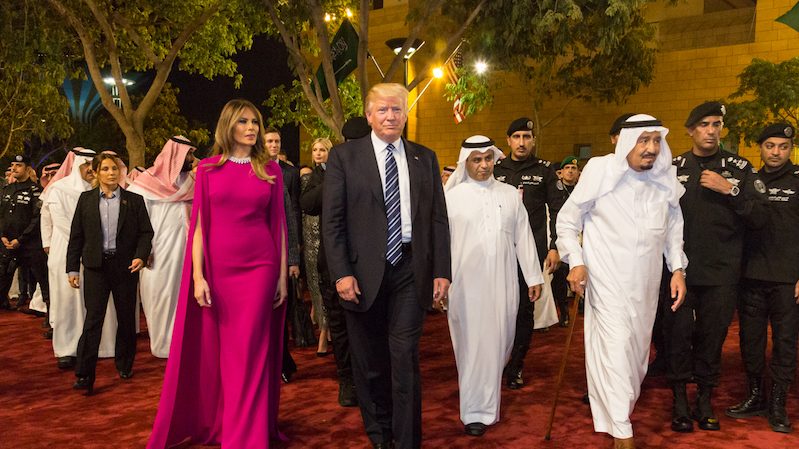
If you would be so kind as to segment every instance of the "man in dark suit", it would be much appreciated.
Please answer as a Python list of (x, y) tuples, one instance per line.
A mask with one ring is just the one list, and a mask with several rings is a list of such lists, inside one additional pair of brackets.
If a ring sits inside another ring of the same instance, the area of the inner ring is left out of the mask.
[(78, 380), (72, 388), (88, 390), (88, 394), (92, 393), (102, 328), (110, 292), (113, 293), (118, 323), (115, 353), (116, 367), (121, 378), (127, 379), (133, 376), (132, 367), (136, 350), (136, 329), (135, 316), (138, 273), (150, 255), (152, 238), (154, 234), (143, 198), (137, 194), (126, 191), (119, 186), (121, 175), (117, 158), (109, 154), (99, 154), (91, 162), (100, 186), (81, 194), (72, 223), (68, 245), (66, 269), (69, 274), (69, 284), (75, 288), (79, 288), (81, 261), (84, 268), (84, 302), (87, 314), (77, 351), (76, 376)]
[(399, 84), (377, 84), (368, 93), (365, 107), (367, 119), (373, 130), (368, 136), (333, 147), (328, 161), (324, 184), (322, 226), (323, 238), (330, 274), (345, 309), (357, 395), (367, 435), (375, 448), (417, 448), (421, 446), (421, 397), (418, 344), (426, 311), (434, 299), (437, 303), (446, 298), (451, 277), (449, 229), (437, 158), (432, 150), (401, 138), (407, 117), (407, 90)]

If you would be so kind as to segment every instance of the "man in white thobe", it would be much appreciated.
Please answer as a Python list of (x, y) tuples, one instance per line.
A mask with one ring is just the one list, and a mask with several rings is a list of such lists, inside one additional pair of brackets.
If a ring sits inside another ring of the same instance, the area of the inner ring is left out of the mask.
[[(670, 285), (673, 311), (682, 304), (686, 290), (683, 272), (688, 262), (682, 249), (683, 221), (679, 200), (684, 190), (677, 180), (671, 154), (665, 138), (668, 131), (653, 117), (639, 113), (627, 119), (623, 124), (614, 154), (591, 159), (585, 167), (578, 184), (558, 215), (557, 226), (557, 244), (562, 258), (571, 268), (567, 279), (574, 291), (585, 296), (585, 346), (588, 387), (595, 431), (613, 435), (615, 448), (634, 448), (632, 424), (629, 417), (639, 396), (641, 384), (647, 369), (652, 329), (656, 311), (663, 258), (672, 274)], [(583, 247), (578, 239), (581, 231), (583, 236)]]
[(460, 403), (460, 416), (468, 435), (482, 436), (488, 426), (499, 421), (502, 372), (512, 349), (519, 298), (517, 258), (527, 284), (529, 301), (536, 301), (540, 295), (543, 279), (528, 216), (516, 189), (493, 178), (494, 163), (502, 154), (486, 136), (473, 136), (463, 142), (457, 167), (445, 186), (445, 195), (449, 217), (453, 281), (450, 288), (448, 320), (458, 372)]
[(151, 353), (158, 358), (168, 358), (181, 279), (194, 187), (194, 177), (192, 173), (194, 145), (181, 135), (170, 139), (156, 158), (153, 166), (141, 172), (127, 189), (143, 196), (155, 234), (152, 243), (152, 256), (147, 268), (141, 271), (139, 289), (150, 339)]
[[(91, 169), (91, 161), (95, 154), (92, 150), (77, 147), (68, 153), (66, 158), (41, 195), (42, 206), (40, 222), (43, 248), (48, 254), (48, 276), (50, 287), (50, 311), (49, 318), (53, 331), (52, 344), (58, 367), (62, 369), (70, 369), (74, 367), (78, 342), (82, 332), (86, 313), (83, 298), (83, 286), (79, 289), (71, 288), (67, 282), (66, 261), (66, 254), (72, 220), (80, 194), (90, 189), (94, 174)], [(114, 357), (117, 322), (113, 302), (109, 301), (102, 333), (99, 357)]]

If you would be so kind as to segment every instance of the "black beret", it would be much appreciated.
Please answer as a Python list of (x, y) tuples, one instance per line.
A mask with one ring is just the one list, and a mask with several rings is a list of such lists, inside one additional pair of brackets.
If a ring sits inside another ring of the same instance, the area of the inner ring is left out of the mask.
[(690, 128), (699, 122), (702, 118), (710, 116), (719, 116), (723, 117), (726, 113), (726, 107), (717, 101), (709, 101), (711, 102), (706, 102), (694, 108), (690, 113), (685, 123), (685, 127)]
[(763, 130), (757, 140), (757, 144), (762, 144), (766, 140), (771, 137), (777, 137), (782, 138), (793, 139), (795, 134), (795, 128), (789, 124), (785, 123), (777, 123), (768, 126)]
[(527, 117), (523, 117), (515, 120), (509, 125), (507, 132), (507, 136), (510, 136), (514, 133), (518, 131), (533, 131), (534, 125), (533, 121)]
[(27, 165), (31, 165), (31, 160), (30, 156), (23, 154), (19, 154), (21, 155), (16, 155), (12, 160), (12, 162), (16, 162), (23, 163)]
[(619, 135), (623, 124), (626, 120), (635, 115), (635, 113), (625, 113), (616, 118), (613, 123), (609, 131), (609, 135), (612, 136)]
[(371, 129), (366, 118), (361, 116), (355, 116), (357, 117), (352, 117), (346, 121), (342, 128), (342, 135), (347, 140), (352, 140), (361, 138), (367, 135), (371, 132)]

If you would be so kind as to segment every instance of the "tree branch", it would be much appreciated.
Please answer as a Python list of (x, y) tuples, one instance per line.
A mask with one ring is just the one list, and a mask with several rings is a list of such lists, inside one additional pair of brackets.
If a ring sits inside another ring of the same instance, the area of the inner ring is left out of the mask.
[(167, 54), (162, 61), (155, 66), (156, 70), (156, 75), (148, 91), (135, 112), (133, 123), (143, 124), (143, 119), (147, 115), (157, 99), (170, 73), (177, 55), (184, 46), (193, 33), (194, 33), (208, 21), (220, 8), (222, 4), (222, 0), (218, 0), (196, 16), (191, 22), (189, 22), (172, 44)]
[(134, 108), (123, 80), (123, 75), (121, 67), (115, 33), (106, 15), (99, 8), (94, 0), (82, 0), (86, 3), (105, 36), (106, 47), (111, 68), (111, 74), (118, 91), (123, 108), (121, 112), (130, 120), (134, 111)]
[(426, 79), (433, 65), (437, 63), (441, 58), (445, 54), (449, 55), (455, 50), (460, 43), (464, 34), (473, 21), (478, 17), (479, 13), (488, 0), (481, 0), (479, 4), (475, 6), (467, 19), (461, 27), (455, 34), (451, 36), (443, 50), (438, 50), (425, 66), (422, 70), (418, 71), (416, 76), (412, 82), (408, 86), (409, 91), (413, 90), (419, 84)]
[(152, 47), (144, 41), (144, 40), (127, 19), (120, 14), (114, 12), (112, 15), (114, 22), (118, 23), (130, 36), (132, 41), (139, 47), (140, 47), (145, 54), (145, 56), (154, 66), (160, 63), (161, 61), (155, 53)]
[(332, 129), (341, 129), (344, 121), (343, 114), (343, 108), (341, 102), (335, 77), (335, 73), (332, 64), (332, 57), (328, 32), (323, 18), (324, 12), (321, 5), (318, 0), (307, 0), (311, 10), (311, 18), (315, 31), (321, 53), (321, 63), (327, 88), (331, 102), (331, 111), (333, 120), (336, 126)]
[(89, 35), (80, 20), (58, 0), (47, 0), (48, 2), (58, 14), (65, 18), (78, 36), (84, 51), (84, 58), (87, 64), (92, 81), (98, 93), (105, 108), (120, 125), (127, 122), (127, 118), (116, 106), (108, 90), (103, 84), (102, 77), (96, 55), (95, 50)]
[(361, 97), (364, 102), (369, 88), (367, 64), (368, 65), (368, 39), (369, 13), (370, 0), (360, 0), (358, 29), (359, 41), (357, 55), (357, 62), (358, 66), (357, 77), (359, 82), (361, 93)]
[(332, 117), (325, 109), (321, 100), (321, 93), (318, 85), (316, 88), (316, 92), (312, 92), (310, 84), (310, 70), (297, 42), (287, 28), (280, 18), (275, 4), (273, 0), (263, 0), (274, 25), (275, 25), (285, 45), (294, 64), (293, 71), (298, 77), (303, 92), (314, 110), (322, 121), (331, 129), (335, 132), (338, 140), (341, 141), (340, 129), (336, 125)]

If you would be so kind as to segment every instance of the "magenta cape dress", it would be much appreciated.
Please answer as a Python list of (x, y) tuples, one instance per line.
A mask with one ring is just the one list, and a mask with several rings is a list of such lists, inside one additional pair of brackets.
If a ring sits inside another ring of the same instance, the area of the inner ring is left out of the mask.
[[(219, 444), (228, 449), (261, 449), (269, 447), (270, 439), (285, 439), (277, 428), (285, 305), (272, 309), (280, 272), (281, 242), (286, 240), (282, 174), (277, 162), (267, 164), (267, 173), (276, 177), (273, 185), (256, 177), (249, 163), (240, 164), (229, 161), (218, 167), (213, 166), (221, 156), (216, 156), (201, 161), (197, 174), (191, 222), (172, 340), (160, 401), (147, 449), (165, 449), (189, 439), (196, 444)], [(212, 308), (200, 308), (193, 297), (194, 289), (192, 270), (192, 239), (198, 215), (203, 229), (204, 272), (211, 291)]]

